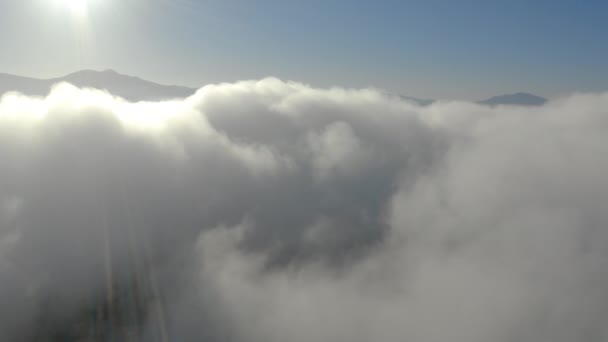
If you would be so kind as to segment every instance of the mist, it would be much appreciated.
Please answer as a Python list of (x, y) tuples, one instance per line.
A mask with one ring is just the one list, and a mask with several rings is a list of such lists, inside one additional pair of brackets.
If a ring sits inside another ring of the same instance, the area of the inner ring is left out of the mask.
[(608, 339), (608, 296), (604, 293), (608, 285), (608, 181), (608, 94), (576, 94), (533, 107), (484, 105), (460, 101), (438, 102), (424, 106), (372, 89), (314, 88), (304, 84), (269, 78), (205, 86), (188, 98), (157, 102), (130, 102), (103, 91), (59, 84), (44, 98), (7, 92), (0, 101), (0, 339), (4, 341), (410, 341), (414, 342), (599, 341)]

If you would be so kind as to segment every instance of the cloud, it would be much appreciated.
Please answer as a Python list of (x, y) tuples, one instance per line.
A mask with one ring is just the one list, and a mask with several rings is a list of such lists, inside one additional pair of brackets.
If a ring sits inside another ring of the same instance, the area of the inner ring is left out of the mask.
[(0, 101), (0, 336), (4, 340), (119, 340), (128, 336), (134, 340), (225, 341), (513, 341), (598, 341), (608, 336), (604, 323), (608, 315), (607, 241), (608, 149), (607, 94), (581, 94), (553, 101), (539, 107), (489, 107), (463, 102), (436, 103), (424, 108), (372, 90), (317, 89), (298, 83), (268, 79), (206, 86), (185, 100), (131, 103), (104, 92), (59, 84), (44, 99), (8, 93)]

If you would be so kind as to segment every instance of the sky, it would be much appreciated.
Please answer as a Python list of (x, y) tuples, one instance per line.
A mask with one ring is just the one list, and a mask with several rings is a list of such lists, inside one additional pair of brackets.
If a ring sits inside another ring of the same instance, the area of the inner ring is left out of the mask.
[(524, 91), (550, 97), (581, 91), (600, 91), (608, 89), (608, 46), (605, 42), (608, 24), (604, 17), (608, 7), (606, 1), (491, 1), (381, 0), (377, 1), (341, 0), (280, 1), (276, 0), (88, 0), (86, 17), (77, 17), (66, 5), (67, 0), (0, 0), (0, 72), (43, 78), (57, 77), (80, 69), (109, 69), (163, 83), (196, 86), (213, 83), (271, 76), (303, 82), (314, 86), (375, 87), (406, 95), (427, 98), (479, 99), (498, 94)]

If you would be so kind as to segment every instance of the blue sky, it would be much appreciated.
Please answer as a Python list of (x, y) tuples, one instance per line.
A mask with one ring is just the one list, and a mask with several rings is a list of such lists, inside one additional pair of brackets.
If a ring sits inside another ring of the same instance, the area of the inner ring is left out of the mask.
[(306, 1), (274, 0), (89, 0), (87, 19), (76, 18), (60, 0), (0, 0), (0, 72), (39, 77), (54, 77), (83, 68), (100, 69), (110, 68), (160, 82), (195, 86), (207, 83), (274, 76), (303, 82), (318, 86), (377, 87), (417, 97), (477, 99), (501, 93), (526, 91), (550, 97), (575, 91), (608, 91), (608, 1), (536, 1), (378, 0), (310, 0)]

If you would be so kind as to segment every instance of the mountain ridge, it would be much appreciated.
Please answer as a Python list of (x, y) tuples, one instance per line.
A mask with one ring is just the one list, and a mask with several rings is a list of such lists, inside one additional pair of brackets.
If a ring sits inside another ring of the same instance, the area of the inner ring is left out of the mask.
[(53, 85), (62, 82), (67, 82), (79, 87), (95, 88), (109, 91), (112, 94), (126, 99), (130, 101), (153, 101), (187, 97), (195, 93), (197, 89), (182, 86), (161, 84), (145, 80), (138, 77), (121, 74), (111, 69), (101, 71), (89, 70), (82, 70), (71, 73), (64, 76), (46, 79), (41, 79), (26, 77), (3, 73), (0, 73), (0, 95), (10, 91), (16, 91), (21, 92), (27, 95), (42, 96), (47, 95)]
[[(197, 89), (178, 85), (166, 85), (146, 80), (139, 77), (122, 74), (112, 69), (100, 71), (84, 69), (59, 77), (43, 79), (0, 73), (0, 95), (12, 91), (17, 91), (27, 95), (40, 96), (46, 96), (53, 85), (62, 82), (67, 82), (79, 87), (94, 88), (106, 90), (112, 94), (130, 101), (154, 101), (188, 97), (195, 93)], [(504, 105), (537, 106), (544, 104), (547, 100), (539, 96), (530, 93), (518, 92), (518, 93), (498, 95), (475, 103), (491, 106)], [(398, 94), (394, 94), (400, 100), (412, 102), (421, 106), (432, 105), (436, 100), (419, 98)]]
[(546, 103), (547, 99), (533, 94), (522, 92), (518, 92), (516, 93), (499, 95), (477, 102), (480, 104), (492, 106), (503, 105), (513, 105), (536, 106), (540, 106)]

